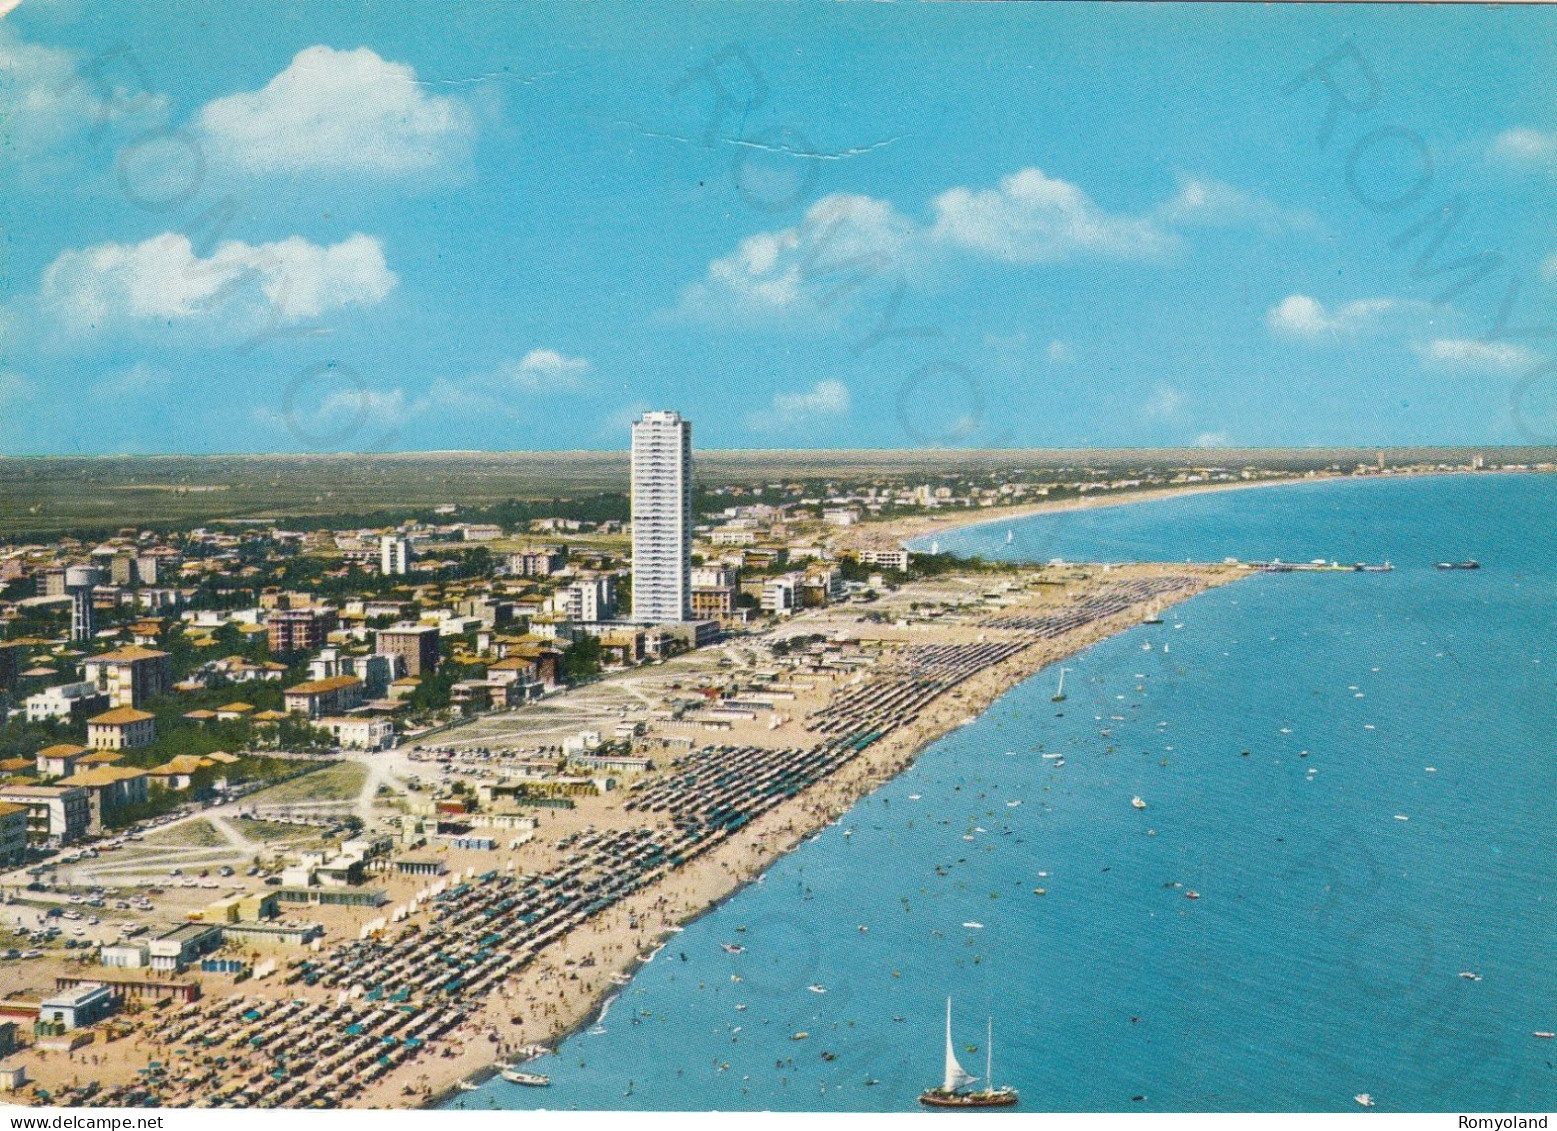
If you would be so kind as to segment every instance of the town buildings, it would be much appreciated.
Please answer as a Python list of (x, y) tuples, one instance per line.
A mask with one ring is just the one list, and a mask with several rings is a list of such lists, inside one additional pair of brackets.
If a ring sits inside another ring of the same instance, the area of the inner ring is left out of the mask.
[(292, 609), (275, 609), (270, 612), (265, 622), (269, 637), (269, 648), (272, 653), (282, 655), (298, 652), (317, 650), (327, 642), (329, 634), (337, 628), (338, 616), (334, 609), (323, 607), (308, 607)]
[(361, 704), (363, 696), (363, 682), (355, 676), (336, 676), (324, 679), (308, 681), (287, 689), (284, 693), (285, 707), (288, 713), (303, 714), (312, 720), (323, 716), (343, 714)]
[(416, 677), (435, 671), (439, 662), (440, 630), (435, 626), (403, 623), (377, 631), (377, 649), (380, 654), (398, 657), (406, 675)]
[(90, 798), (84, 789), (69, 786), (13, 785), (0, 787), (0, 802), (23, 806), (27, 811), (27, 837), (30, 843), (57, 847), (78, 841), (88, 834), (92, 818)]
[(165, 693), (172, 684), (171, 656), (165, 652), (136, 645), (131, 645), (87, 658), (82, 664), (83, 676), (108, 695), (111, 707), (137, 708), (152, 697)]
[(148, 746), (156, 742), (156, 720), (153, 714), (130, 707), (119, 707), (88, 719), (88, 743), (92, 748), (102, 750), (121, 750)]

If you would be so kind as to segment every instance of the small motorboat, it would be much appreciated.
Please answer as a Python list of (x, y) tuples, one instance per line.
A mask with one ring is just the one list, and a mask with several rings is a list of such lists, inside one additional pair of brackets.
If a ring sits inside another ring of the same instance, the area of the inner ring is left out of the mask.
[(1370, 1094), (1366, 1093), (1362, 1093), (1354, 1096), (1355, 1103), (1363, 1107), (1372, 1107), (1376, 1105)]
[(500, 1074), (505, 1081), (518, 1085), (530, 1087), (545, 1087), (550, 1085), (549, 1075), (523, 1072), (516, 1069), (505, 1069)]
[(1139, 795), (1132, 798), (1131, 803), (1133, 807), (1139, 810), (1143, 810), (1147, 808), (1147, 805)]

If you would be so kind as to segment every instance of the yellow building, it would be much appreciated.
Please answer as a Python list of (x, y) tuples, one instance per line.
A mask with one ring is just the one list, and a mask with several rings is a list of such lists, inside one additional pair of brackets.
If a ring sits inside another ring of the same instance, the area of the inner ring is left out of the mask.
[(136, 748), (150, 745), (156, 741), (155, 715), (129, 707), (121, 707), (88, 719), (88, 741), (93, 748), (101, 750), (114, 750)]

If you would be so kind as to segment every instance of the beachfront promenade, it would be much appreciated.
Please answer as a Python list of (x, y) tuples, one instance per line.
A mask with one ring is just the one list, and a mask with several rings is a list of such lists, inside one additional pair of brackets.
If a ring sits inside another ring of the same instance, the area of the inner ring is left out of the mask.
[[(280, 1107), (401, 1106), (430, 1102), (464, 1079), (539, 1043), (550, 1044), (583, 1021), (603, 993), (653, 953), (668, 931), (727, 894), (908, 762), (928, 743), (1043, 666), (1140, 621), (1144, 614), (1243, 573), (1220, 566), (1128, 566), (1110, 570), (1028, 571), (993, 595), (982, 585), (964, 587), (973, 596), (885, 623), (832, 613), (790, 623), (791, 636), (811, 629), (805, 650), (783, 650), (797, 715), (766, 724), (717, 722), (729, 740), (695, 742), (588, 813), (588, 823), (558, 830), (479, 871), (468, 867), (426, 886), (358, 938), (329, 944), (290, 960), (269, 980), (142, 1016), (134, 1034), (103, 1048), (99, 1065), (42, 1063), (43, 1094), (53, 1104)], [(69, 1078), (88, 1074), (98, 1083), (73, 1088)], [(665, 729), (697, 734), (694, 720)]]

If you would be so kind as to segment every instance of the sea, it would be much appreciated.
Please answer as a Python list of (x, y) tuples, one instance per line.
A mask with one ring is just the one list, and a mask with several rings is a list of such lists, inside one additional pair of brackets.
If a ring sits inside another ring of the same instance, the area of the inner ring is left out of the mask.
[[(908, 1111), (942, 1075), (946, 1002), (952, 1000), (955, 1054), (968, 1072), (1020, 1090), (1022, 1111), (1357, 1111), (1362, 1096), (1382, 1111), (1521, 1111), (1557, 1109), (1557, 1042), (1533, 1036), (1557, 1028), (1557, 476), (1490, 474), (1329, 481), (1215, 493), (1041, 516), (939, 535), (940, 551), (1034, 561), (1388, 560), (1392, 572), (1257, 574), (1203, 594), (1067, 660), (1066, 699), (1056, 704), (1054, 667), (1016, 687), (741, 892), (678, 934), (610, 1000), (602, 1017), (529, 1066), (552, 1080), (543, 1090), (492, 1080), (446, 1106), (511, 1109)], [(1473, 559), (1480, 569), (1443, 571), (1435, 563)]]

